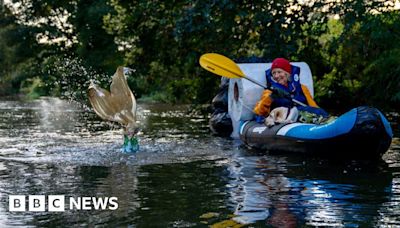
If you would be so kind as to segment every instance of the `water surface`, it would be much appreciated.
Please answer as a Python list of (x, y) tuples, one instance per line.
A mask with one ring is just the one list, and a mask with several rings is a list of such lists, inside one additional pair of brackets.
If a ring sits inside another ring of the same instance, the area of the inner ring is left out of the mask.
[[(190, 106), (180, 106), (139, 104), (139, 114), (142, 131), (140, 137), (141, 151), (135, 154), (125, 154), (121, 152), (122, 140), (121, 130), (119, 125), (101, 121), (91, 110), (54, 98), (45, 98), (28, 102), (12, 100), (0, 101), (0, 227), (15, 226), (49, 227), (60, 226), (88, 226), (177, 227), (201, 227), (205, 226), (224, 227), (238, 225), (266, 227), (324, 226), (377, 227), (400, 226), (400, 144), (398, 136), (398, 120), (394, 113), (392, 122), (396, 135), (390, 149), (384, 156), (382, 162), (350, 161), (333, 161), (329, 159), (281, 155), (262, 155), (243, 146), (238, 141), (212, 136), (208, 129), (208, 111), (203, 109), (195, 109)], [(63, 212), (9, 212), (8, 195), (64, 195), (68, 197), (118, 197), (118, 210), (67, 210)]]

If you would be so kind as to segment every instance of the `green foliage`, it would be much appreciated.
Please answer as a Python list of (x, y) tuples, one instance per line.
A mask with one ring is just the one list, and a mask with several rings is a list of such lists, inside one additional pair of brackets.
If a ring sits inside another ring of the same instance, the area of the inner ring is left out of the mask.
[(76, 11), (74, 13), (74, 17), (69, 20), (75, 29), (75, 34), (78, 41), (74, 46), (73, 49), (74, 54), (80, 58), (85, 67), (90, 67), (109, 73), (113, 73), (118, 65), (122, 65), (123, 61), (122, 56), (118, 53), (117, 46), (114, 41), (114, 37), (106, 33), (106, 32), (103, 28), (103, 16), (114, 10), (107, 4), (107, 0), (87, 0), (83, 1), (77, 1)]
[[(187, 0), (161, 1), (89, 0), (58, 1), (41, 0), (15, 0), (17, 11), (6, 5), (1, 5), (0, 24), (0, 65), (0, 88), (11, 88), (16, 92), (62, 96), (84, 101), (89, 80), (93, 80), (108, 88), (111, 75), (119, 65), (127, 65), (136, 72), (127, 79), (138, 98), (177, 103), (208, 103), (216, 93), (220, 79), (200, 68), (198, 61), (200, 55), (209, 52), (221, 53), (233, 59), (255, 56), (268, 60), (278, 57), (285, 57), (295, 61), (306, 61), (314, 73), (316, 97), (321, 106), (345, 108), (363, 103), (392, 108), (400, 103), (398, 70), (395, 66), (399, 48), (400, 14), (389, 7), (394, 1), (371, 0), (315, 1), (264, 0), (258, 1), (243, 0), (238, 2), (222, 0), (213, 1)], [(387, 80), (388, 84), (377, 83), (380, 78)], [(380, 97), (385, 97), (385, 104)]]
[(46, 95), (46, 90), (45, 90), (43, 81), (39, 78), (30, 78), (22, 83), (21, 87), (21, 91), (25, 93), (28, 99), (35, 99), (40, 97), (41, 96)]
[[(308, 16), (314, 6), (288, 1), (266, 1), (257, 4), (250, 1), (239, 2), (225, 1), (175, 1), (167, 3), (163, 1), (135, 1), (129, 2), (112, 0), (111, 3), (116, 13), (110, 13), (104, 17), (105, 27), (110, 34), (114, 35), (120, 50), (125, 54), (125, 62), (131, 67), (136, 69), (136, 79), (132, 83), (138, 94), (150, 94), (154, 91), (164, 91), (178, 102), (208, 102), (218, 87), (219, 78), (215, 77), (210, 78), (209, 73), (199, 70), (198, 60), (201, 54), (208, 52), (216, 52), (224, 54), (232, 58), (251, 56), (255, 54), (270, 60), (279, 56), (285, 56), (294, 59), (298, 58), (299, 40), (307, 36), (303, 31), (303, 25), (311, 23)], [(290, 7), (292, 10), (282, 10)]]
[(67, 99), (72, 99), (80, 102), (84, 104), (88, 102), (87, 89), (91, 81), (93, 81), (105, 88), (109, 87), (111, 80), (111, 76), (102, 74), (91, 68), (86, 68), (84, 65), (82, 60), (76, 57), (72, 57), (59, 55), (55, 55), (44, 59), (40, 74), (42, 79), (45, 83), (43, 86), (45, 91), (50, 95), (57, 96)]
[[(353, 22), (351, 26), (334, 26), (337, 28), (344, 28), (340, 34), (340, 29), (330, 31), (333, 33), (324, 35), (325, 49), (325, 57), (329, 56), (327, 60), (333, 68), (331, 72), (325, 75), (316, 85), (318, 98), (330, 106), (335, 103), (344, 107), (349, 108), (355, 105), (366, 104), (374, 105), (383, 108), (392, 109), (400, 104), (398, 100), (390, 98), (396, 97), (399, 90), (400, 77), (398, 77), (397, 67), (392, 65), (400, 64), (397, 58), (400, 45), (400, 15), (396, 12), (386, 12), (379, 14), (373, 14), (365, 16), (362, 22)], [(383, 103), (382, 97), (386, 98)]]
[(400, 48), (396, 48), (398, 49), (390, 50), (382, 54), (379, 58), (374, 61), (363, 71), (363, 75), (365, 75), (365, 79), (362, 87), (362, 91), (364, 95), (368, 100), (368, 104), (377, 104), (382, 107), (395, 109), (396, 110), (400, 110), (400, 52)]

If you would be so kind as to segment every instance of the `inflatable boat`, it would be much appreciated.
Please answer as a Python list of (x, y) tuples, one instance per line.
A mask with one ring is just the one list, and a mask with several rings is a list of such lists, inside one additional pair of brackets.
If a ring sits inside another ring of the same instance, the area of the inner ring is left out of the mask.
[(254, 121), (246, 121), (241, 123), (239, 135), (241, 140), (247, 145), (263, 150), (324, 155), (354, 157), (365, 157), (367, 158), (378, 157), (388, 150), (392, 139), (393, 134), (389, 123), (379, 110), (372, 107), (362, 106), (351, 110), (329, 123), (323, 124), (294, 123), (286, 124), (280, 124), (269, 127), (262, 123), (258, 123)]
[[(378, 157), (388, 150), (393, 136), (392, 130), (390, 124), (384, 116), (378, 109), (371, 107), (363, 106), (355, 108), (340, 116), (334, 120), (324, 124), (313, 124), (296, 122), (288, 124), (278, 124), (268, 128), (265, 124), (254, 121), (254, 114), (252, 111), (256, 103), (260, 98), (264, 89), (248, 80), (238, 79), (230, 79), (227, 91), (228, 95), (228, 117), (231, 117), (232, 129), (231, 138), (239, 138), (248, 146), (262, 150), (271, 152), (276, 151), (294, 153), (327, 155), (332, 156), (339, 156), (343, 155), (349, 158), (354, 157)], [(261, 83), (266, 83), (266, 78), (265, 74), (266, 70), (270, 68), (271, 63), (243, 63), (238, 65), (246, 76)], [(291, 65), (300, 68), (298, 75), (294, 75), (299, 78), (301, 84), (307, 86), (312, 96), (314, 92), (311, 70), (307, 64), (303, 62), (292, 62)], [(217, 121), (219, 118), (211, 118), (210, 123), (210, 128), (214, 130), (222, 124)]]

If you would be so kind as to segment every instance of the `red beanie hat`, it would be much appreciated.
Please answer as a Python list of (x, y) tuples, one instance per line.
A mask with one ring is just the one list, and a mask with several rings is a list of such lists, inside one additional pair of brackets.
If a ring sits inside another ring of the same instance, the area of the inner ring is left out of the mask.
[(287, 59), (283, 58), (277, 58), (273, 60), (271, 68), (271, 71), (276, 68), (280, 68), (289, 73), (290, 75), (291, 73), (291, 67), (290, 63)]

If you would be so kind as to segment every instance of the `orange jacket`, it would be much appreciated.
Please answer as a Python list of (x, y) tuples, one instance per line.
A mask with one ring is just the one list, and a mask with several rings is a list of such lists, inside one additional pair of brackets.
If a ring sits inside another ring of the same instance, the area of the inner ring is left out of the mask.
[[(271, 96), (272, 92), (271, 90), (265, 89), (263, 93), (261, 99), (258, 101), (253, 110), (256, 114), (261, 116), (265, 116), (265, 117), (269, 115), (271, 106), (273, 102), (273, 100)], [(307, 105), (318, 108), (318, 106), (314, 100), (313, 99), (308, 89), (305, 85), (301, 85), (302, 91), (307, 101)]]

